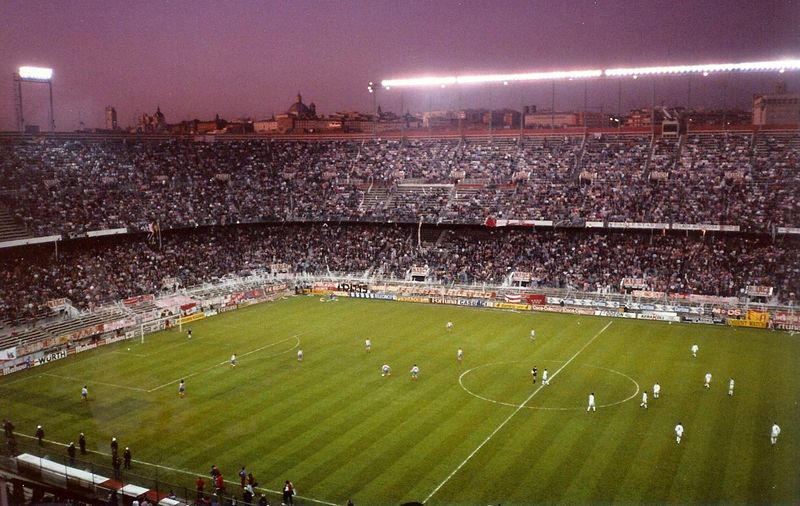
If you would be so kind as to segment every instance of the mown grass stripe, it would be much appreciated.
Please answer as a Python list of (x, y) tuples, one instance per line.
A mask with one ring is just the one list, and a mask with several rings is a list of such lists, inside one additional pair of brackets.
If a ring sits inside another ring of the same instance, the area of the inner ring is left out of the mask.
[[(510, 414), (475, 450), (467, 456), (467, 458), (459, 464), (445, 480), (438, 485), (434, 489), (425, 499), (423, 503), (428, 502), (438, 491), (443, 486), (487, 443), (537, 394), (544, 388), (540, 385), (537, 389)], [(550, 379), (554, 380), (557, 375), (570, 363), (589, 345), (607, 329), (613, 322), (609, 322), (598, 332), (560, 367), (553, 373)]]
[[(470, 388), (520, 404), (532, 391), (528, 369), (533, 363), (555, 369), (607, 321), (568, 315), (521, 313), (355, 300), (321, 304), (316, 297), (298, 297), (214, 317), (194, 324), (195, 342), (175, 330), (87, 352), (10, 378), (0, 378), (5, 417), (11, 417), (20, 432), (30, 433), (42, 422), (49, 438), (66, 443), (86, 431), (90, 447), (105, 452), (112, 434), (134, 450), (135, 459), (205, 473), (213, 462), (231, 479), (243, 463), (267, 487), (277, 490), (284, 479), (292, 479), (304, 494), (339, 503), (352, 496), (358, 505), (422, 498), (515, 409), (474, 399), (457, 386), (463, 370), (493, 361), (508, 364), (467, 376)], [(521, 410), (431, 501), (464, 504), (554, 502), (576, 503), (597, 502), (742, 503), (762, 497), (776, 503), (798, 503), (800, 479), (793, 471), (800, 449), (791, 421), (798, 418), (796, 400), (800, 379), (794, 372), (800, 341), (781, 334), (742, 329), (617, 320), (612, 328), (528, 404), (578, 407), (571, 411)], [(152, 393), (90, 385), (93, 401), (81, 404), (75, 384), (38, 374), (49, 372), (149, 390), (201, 365), (225, 362), (233, 350), (240, 354), (301, 332), (306, 359), (299, 365), (292, 353), (265, 360), (262, 352), (244, 357), (235, 371), (222, 366), (189, 379), (187, 398), (178, 399), (174, 384)], [(588, 416), (585, 411), (587, 390), (595, 389), (601, 404), (612, 395), (630, 393), (624, 380), (594, 367), (605, 367), (626, 373), (649, 389), (657, 378), (664, 388), (664, 399), (651, 401), (647, 424), (637, 399)], [(724, 394), (727, 371), (735, 371), (737, 382), (736, 421), (726, 419), (727, 403), (706, 402)], [(771, 452), (767, 430), (775, 419), (785, 429), (777, 448)], [(192, 489), (193, 476), (161, 470), (160, 476)], [(686, 446), (675, 446), (672, 428), (679, 419), (687, 426)], [(702, 396), (702, 375), (708, 367), (714, 372), (713, 397)], [(408, 368), (417, 361), (424, 372), (416, 385), (408, 380)], [(387, 381), (380, 377), (379, 365), (388, 361), (396, 373)], [(771, 477), (755, 464), (772, 458)], [(697, 360), (688, 355), (692, 341), (702, 346)], [(363, 337), (373, 338), (373, 354), (364, 353)], [(465, 363), (458, 365), (454, 352), (460, 345), (465, 351)], [(701, 483), (712, 476), (727, 483), (711, 486)], [(451, 334), (443, 329), (447, 319), (457, 323)], [(527, 334), (536, 327), (538, 341), (532, 345)], [(652, 478), (663, 484), (650, 491)], [(718, 478), (707, 467), (720, 469)], [(63, 458), (63, 446), (53, 454)]]

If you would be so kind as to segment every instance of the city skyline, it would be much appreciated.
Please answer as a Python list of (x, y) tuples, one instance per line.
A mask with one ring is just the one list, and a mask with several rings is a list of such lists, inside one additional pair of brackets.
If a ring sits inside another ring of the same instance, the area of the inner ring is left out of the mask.
[[(60, 2), (24, 2), (5, 0), (0, 4), (9, 28), (0, 32), (0, 69), (7, 74), (7, 86), (0, 86), (0, 130), (14, 130), (15, 123), (11, 75), (21, 64), (54, 67), (53, 87), (57, 130), (102, 127), (105, 107), (115, 106), (122, 126), (132, 125), (141, 114), (152, 114), (159, 105), (170, 122), (214, 117), (263, 119), (285, 111), (298, 91), (324, 115), (340, 111), (371, 111), (374, 103), (389, 111), (433, 109), (551, 107), (554, 97), (551, 83), (439, 90), (379, 90), (375, 102), (367, 91), (368, 81), (429, 74), (513, 72), (657, 64), (686, 64), (800, 57), (800, 2), (789, 0), (771, 0), (755, 4), (744, 1), (673, 2), (669, 4), (621, 1), (531, 2), (355, 2), (235, 2), (223, 5), (210, 2), (170, 2), (108, 3), (72, 2), (66, 11)], [(777, 75), (745, 74), (625, 80), (621, 86), (616, 79), (556, 83), (555, 109), (582, 109), (586, 90), (588, 110), (622, 111), (651, 104), (721, 106), (746, 108), (754, 93), (769, 92), (779, 80), (798, 92), (798, 72)], [(46, 90), (27, 85), (24, 90), (26, 123), (47, 126)]]

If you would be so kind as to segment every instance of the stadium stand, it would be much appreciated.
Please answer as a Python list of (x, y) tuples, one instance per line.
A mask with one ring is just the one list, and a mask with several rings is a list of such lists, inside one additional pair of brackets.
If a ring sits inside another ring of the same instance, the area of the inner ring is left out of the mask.
[(647, 278), (650, 289), (671, 293), (737, 296), (746, 285), (774, 286), (777, 293), (787, 300), (800, 290), (800, 245), (796, 239), (723, 234), (584, 231), (553, 229), (489, 229), (481, 227), (427, 227), (422, 242), (418, 242), (417, 228), (411, 225), (361, 224), (298, 224), (209, 227), (164, 233), (161, 248), (141, 234), (75, 241), (63, 245), (56, 263), (49, 245), (11, 250), (0, 262), (0, 317), (12, 324), (47, 312), (46, 300), (66, 296), (74, 307), (87, 311), (108, 302), (147, 293), (165, 293), (176, 287), (164, 284), (164, 278), (177, 280), (179, 286), (193, 286), (232, 274), (243, 275), (277, 263), (288, 264), (293, 273), (356, 273), (405, 279), (413, 265), (429, 265), (433, 281), (444, 283), (504, 283), (511, 270), (531, 271), (536, 288), (566, 288), (585, 291), (616, 290), (624, 277)]
[[(511, 280), (521, 272), (531, 282), (525, 291), (557, 296), (554, 306), (587, 297), (614, 298), (614, 311), (625, 309), (637, 297), (689, 301), (694, 294), (749, 303), (748, 291), (769, 293), (769, 302), (795, 304), (800, 284), (800, 237), (776, 226), (798, 226), (800, 134), (794, 132), (699, 133), (674, 139), (615, 133), (517, 138), (325, 140), (291, 141), (244, 139), (210, 143), (183, 139), (70, 139), (21, 137), (0, 142), (0, 172), (6, 181), (0, 200), (0, 286), (0, 350), (13, 351), (7, 373), (47, 363), (102, 344), (127, 339), (206, 315), (207, 306), (191, 316), (182, 301), (231, 300), (231, 295), (289, 293), (292, 284), (279, 281), (294, 274), (295, 293), (304, 293), (315, 279), (379, 280), (416, 294), (414, 273), (424, 272), (426, 293), (467, 293), (490, 287), (496, 301), (521, 301)], [(125, 498), (147, 497), (155, 504), (178, 505), (161, 490), (122, 482), (49, 460), (31, 452), (13, 457), (17, 466), (58, 479), (81, 480)], [(63, 234), (60, 241), (25, 245), (29, 238)], [(689, 321), (717, 321), (711, 309)], [(628, 295), (630, 279), (640, 292), (665, 295)], [(94, 236), (89, 231), (116, 229), (115, 234)], [(631, 228), (612, 226), (612, 222), (648, 225)], [(212, 312), (230, 309), (221, 303)]]
[(0, 172), (7, 184), (1, 198), (19, 229), (28, 229), (36, 236), (55, 234), (79, 235), (91, 230), (122, 228), (145, 231), (150, 223), (158, 222), (162, 229), (256, 221), (353, 220), (438, 223), (451, 221), (480, 224), (490, 215), (519, 219), (556, 219), (729, 224), (764, 233), (772, 226), (797, 226), (797, 166), (800, 136), (797, 132), (692, 133), (679, 141), (628, 134), (594, 134), (583, 136), (490, 139), (287, 141), (255, 139), (207, 143), (181, 139), (66, 140), (21, 138), (0, 143)]
[[(176, 278), (183, 286), (284, 261), (296, 272), (375, 272), (402, 278), (413, 264), (428, 263), (438, 282), (503, 282), (509, 268), (534, 271), (538, 286), (590, 290), (617, 285), (622, 277), (648, 277), (654, 290), (734, 296), (748, 284), (773, 286), (781, 300), (792, 300), (797, 292), (797, 240), (774, 232), (777, 226), (797, 227), (800, 180), (800, 134), (796, 131), (750, 131), (742, 132), (697, 132), (677, 139), (618, 133), (493, 138), (288, 140), (247, 138), (201, 143), (187, 138), (87, 137), (8, 137), (0, 141), (0, 172), (5, 182), (0, 201), (12, 219), (5, 220), (0, 206), (0, 232), (3, 240), (63, 234), (56, 262), (51, 244), (6, 249), (0, 261), (0, 318), (8, 325), (52, 313), (45, 302), (64, 297), (80, 310), (90, 310), (109, 301), (162, 290), (162, 278)], [(583, 229), (585, 221), (675, 223), (688, 224), (695, 232), (650, 233)], [(488, 218), (553, 221), (554, 229), (488, 231), (480, 227)], [(120, 229), (128, 235), (109, 239), (78, 239), (91, 230)], [(734, 224), (749, 235), (704, 232), (709, 224)], [(419, 245), (411, 223), (438, 227)], [(142, 234), (156, 224), (165, 233), (163, 244)]]
[(27, 238), (31, 236), (21, 226), (16, 223), (6, 207), (0, 206), (0, 242), (9, 241)]

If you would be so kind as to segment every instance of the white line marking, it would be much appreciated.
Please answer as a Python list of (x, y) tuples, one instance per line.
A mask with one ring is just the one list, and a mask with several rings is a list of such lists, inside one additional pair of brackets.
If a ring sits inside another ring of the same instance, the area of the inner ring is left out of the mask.
[(144, 354), (136, 353), (128, 351), (110, 351), (107, 353), (115, 354), (130, 355), (144, 358), (149, 356), (148, 354)]
[[(132, 462), (179, 473), (195, 477), (196, 476), (203, 476), (205, 473), (197, 473), (162, 465), (142, 461), (135, 459), (131, 459)], [(323, 504), (331, 506), (339, 506), (335, 503), (316, 499), (300, 495), (295, 495), (295, 497), (320, 504)], [(282, 491), (274, 490), (261, 487), (255, 487), (256, 490), (272, 493), (278, 495), (282, 495)], [(67, 444), (43, 438), (43, 441), (58, 446), (67, 447)], [(88, 450), (86, 452), (108, 457), (112, 457), (110, 454), (93, 450)], [(15, 435), (31, 439), (38, 439), (34, 436), (17, 432)], [(191, 498), (185, 498), (188, 500)]]
[[(292, 348), (281, 352), (270, 355), (264, 358), (269, 358), (290, 352), (300, 346), (300, 340), (298, 335), (297, 335), (266, 345), (237, 356), (240, 357), (247, 356), (284, 342), (294, 339), (296, 342)], [(171, 385), (177, 384), (182, 379), (193, 377), (206, 372), (222, 365), (226, 365), (230, 362), (224, 361), (201, 370), (191, 373), (148, 390), (143, 390), (149, 393), (154, 392)]]
[[(88, 380), (69, 376), (58, 375), (51, 373), (42, 373), (38, 376), (47, 376), (87, 384), (94, 384), (140, 392), (151, 393), (173, 384), (177, 384), (180, 380), (198, 375), (220, 366), (229, 363), (224, 361), (207, 368), (184, 376), (180, 378), (166, 383), (151, 389), (147, 389), (127, 386), (99, 381)], [(294, 346), (287, 350), (265, 357), (268, 358), (291, 352), (300, 345), (300, 338), (296, 335), (291, 337), (277, 341), (240, 355), (238, 356), (247, 356), (252, 354), (293, 339), (296, 341)], [(20, 378), (19, 381), (26, 378)]]
[[(469, 373), (480, 368), (495, 365), (519, 363), (523, 361), (510, 361), (508, 362), (496, 362), (479, 365), (463, 372), (459, 377), (459, 384), (464, 391), (470, 395), (479, 399), (495, 404), (513, 407), (518, 407), (521, 405), (497, 400), (482, 396), (473, 392), (466, 387), (463, 382), (463, 378)], [(603, 370), (624, 377), (633, 383), (636, 388), (633, 394), (622, 400), (607, 404), (597, 406), (603, 408), (619, 405), (636, 397), (640, 390), (640, 385), (631, 377), (619, 371), (612, 369), (584, 364), (583, 366)], [(525, 409), (537, 410), (554, 411), (582, 410), (584, 406), (572, 407), (554, 407), (532, 406), (524, 406)], [(540, 362), (552, 362), (563, 363), (563, 361), (547, 360), (543, 360)]]
[(133, 387), (98, 381), (90, 380), (68, 376), (59, 375), (51, 373), (42, 373), (41, 376), (47, 376), (85, 384), (88, 385), (90, 384), (107, 386), (117, 388), (141, 392), (147, 392), (147, 390), (141, 388)]
[[(486, 444), (518, 413), (522, 410), (529, 401), (545, 386), (541, 385), (521, 404), (496, 428), (484, 440), (477, 448), (475, 448), (445, 479), (421, 502), (426, 503)], [(587, 347), (609, 327), (614, 322), (610, 322), (598, 332), (571, 357), (558, 369), (548, 378), (552, 380)]]

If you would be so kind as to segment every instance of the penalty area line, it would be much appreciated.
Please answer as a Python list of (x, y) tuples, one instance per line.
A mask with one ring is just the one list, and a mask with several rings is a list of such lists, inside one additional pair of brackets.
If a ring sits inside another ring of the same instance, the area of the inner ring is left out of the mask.
[[(268, 358), (291, 352), (300, 345), (300, 340), (298, 335), (294, 335), (294, 336), (277, 341), (237, 356), (240, 357), (244, 357), (282, 343), (287, 341), (296, 340), (295, 345), (289, 349), (269, 356)], [(142, 390), (148, 393), (154, 392), (171, 385), (177, 384), (182, 379), (190, 378), (209, 371), (217, 367), (228, 364), (228, 361), (223, 361), (207, 368), (182, 376), (178, 379), (174, 380), (168, 382), (148, 390)]]
[[(148, 462), (135, 459), (131, 459), (132, 462), (143, 465), (191, 476), (203, 476), (205, 473), (195, 473), (185, 470)], [(297, 498), (316, 503), (332, 506), (339, 506), (335, 503), (299, 495), (295, 495)], [(278, 495), (282, 495), (282, 491), (274, 490), (262, 487), (256, 487), (254, 489)], [(43, 438), (43, 441), (58, 446), (67, 447), (68, 444)], [(86, 452), (111, 458), (111, 454), (94, 450), (88, 450)], [(39, 439), (34, 436), (22, 433), (15, 433), (16, 435), (30, 439)]]
[[(516, 415), (540, 392), (545, 385), (540, 383), (540, 386), (533, 392), (499, 425), (440, 483), (436, 487), (422, 502), (425, 504), (465, 465), (469, 462), (474, 455), (481, 449)], [(607, 329), (613, 322), (610, 321), (548, 378), (548, 380), (553, 379), (587, 347)]]

